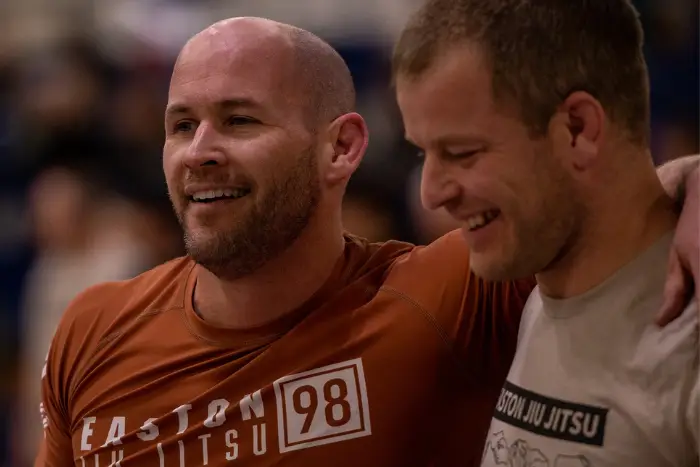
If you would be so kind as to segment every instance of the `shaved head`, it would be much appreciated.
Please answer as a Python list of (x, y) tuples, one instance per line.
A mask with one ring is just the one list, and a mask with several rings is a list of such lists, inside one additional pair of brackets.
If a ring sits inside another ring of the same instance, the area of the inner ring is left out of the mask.
[(305, 122), (309, 128), (314, 129), (321, 124), (327, 123), (344, 114), (354, 112), (356, 95), (351, 74), (344, 60), (328, 43), (309, 31), (290, 25), (262, 18), (248, 17), (239, 17), (223, 20), (212, 25), (191, 38), (180, 53), (178, 64), (184, 56), (207, 50), (212, 41), (224, 41), (232, 50), (248, 46), (256, 47), (263, 57), (277, 61), (279, 72), (278, 78), (283, 78), (288, 86), (285, 92), (301, 106)]
[(350, 72), (342, 57), (327, 43), (314, 34), (299, 28), (287, 26), (288, 32), (292, 42), (295, 56), (294, 63), (302, 87), (308, 91), (309, 98), (307, 116), (314, 126), (320, 123), (328, 122), (346, 113), (354, 111), (356, 98), (354, 86)]
[(185, 234), (185, 245), (190, 256), (218, 276), (232, 280), (251, 274), (283, 253), (310, 229), (327, 231), (327, 218), (340, 218), (340, 208), (345, 184), (361, 159), (366, 145), (366, 127), (361, 117), (353, 112), (355, 97), (353, 82), (346, 64), (332, 47), (310, 32), (291, 26), (260, 18), (235, 18), (216, 23), (190, 39), (180, 53), (173, 69), (164, 121), (166, 132), (163, 162), (170, 197)]

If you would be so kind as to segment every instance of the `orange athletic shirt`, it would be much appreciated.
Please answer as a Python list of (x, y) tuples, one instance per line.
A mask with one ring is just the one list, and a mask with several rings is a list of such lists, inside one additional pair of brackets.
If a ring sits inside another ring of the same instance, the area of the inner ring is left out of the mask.
[(193, 309), (192, 299), (199, 268), (188, 258), (177, 259), (153, 269), (132, 280), (98, 285), (84, 292), (68, 307), (52, 343), (43, 375), (42, 417), (46, 433), (35, 466), (126, 467), (262, 466), (469, 466), (478, 463), (494, 406), (514, 354), (520, 314), (533, 283), (489, 283), (470, 274), (467, 247), (457, 231), (424, 248), (397, 242), (372, 244), (348, 235), (344, 254), (326, 284), (300, 309), (268, 325), (244, 331), (215, 328), (202, 321)]

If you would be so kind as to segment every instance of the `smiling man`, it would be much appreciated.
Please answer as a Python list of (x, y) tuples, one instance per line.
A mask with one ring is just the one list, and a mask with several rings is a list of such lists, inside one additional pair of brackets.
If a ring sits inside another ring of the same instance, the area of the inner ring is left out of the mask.
[[(651, 324), (664, 299), (666, 268), (674, 237), (700, 239), (696, 217), (684, 236), (677, 236), (678, 210), (659, 180), (649, 150), (649, 99), (648, 74), (642, 51), (642, 31), (637, 13), (628, 0), (587, 1), (583, 0), (429, 0), (410, 22), (397, 45), (394, 60), (397, 96), (408, 138), (425, 151), (422, 192), (424, 204), (433, 209), (443, 207), (463, 224), (462, 231), (470, 250), (471, 271), (488, 280), (512, 280), (535, 275), (538, 284), (527, 303), (520, 325), (516, 355), (496, 406), (481, 466), (503, 465), (697, 467), (700, 449), (700, 398), (698, 306), (693, 299), (677, 321), (663, 329)], [(692, 208), (697, 209), (697, 187), (692, 187)], [(471, 450), (465, 452), (465, 463), (472, 459)]]
[(215, 24), (187, 42), (174, 67), (165, 119), (166, 136), (163, 163), (172, 204), (183, 228), (188, 255), (154, 269), (130, 281), (100, 285), (84, 292), (68, 309), (52, 344), (43, 378), (45, 438), (36, 466), (171, 465), (190, 466), (236, 464), (243, 465), (356, 466), (461, 465), (463, 438), (482, 440), (513, 352), (518, 318), (533, 281), (496, 283), (480, 280), (469, 273), (468, 252), (458, 231), (423, 249), (399, 242), (372, 244), (342, 232), (341, 206), (346, 184), (363, 157), (368, 139), (365, 122), (354, 110), (354, 87), (347, 66), (332, 48), (308, 32), (262, 19), (239, 18)]
[(184, 230), (188, 255), (156, 268), (132, 280), (95, 286), (77, 297), (66, 312), (53, 340), (43, 376), (43, 419), (46, 432), (36, 466), (162, 466), (285, 465), (302, 466), (458, 466), (478, 462), (488, 426), (515, 349), (519, 317), (533, 280), (495, 282), (477, 278), (469, 269), (469, 252), (460, 232), (454, 232), (423, 248), (397, 242), (372, 244), (342, 232), (341, 205), (347, 182), (364, 155), (368, 139), (366, 123), (354, 110), (354, 89), (348, 67), (330, 46), (308, 32), (263, 19), (239, 18), (217, 23), (191, 39), (179, 55), (171, 80), (163, 164), (174, 209)]

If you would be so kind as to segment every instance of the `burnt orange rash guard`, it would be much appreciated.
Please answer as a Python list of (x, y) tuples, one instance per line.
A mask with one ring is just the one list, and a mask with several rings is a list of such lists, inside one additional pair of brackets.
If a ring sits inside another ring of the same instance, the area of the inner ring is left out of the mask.
[(255, 329), (237, 330), (215, 328), (203, 321), (193, 309), (193, 293), (200, 267), (187, 257), (176, 259), (128, 281), (101, 284), (84, 291), (68, 308), (52, 342), (43, 374), (43, 401), (41, 409), (45, 435), (35, 466), (57, 467), (332, 466), (469, 466), (478, 463), (494, 407), (515, 351), (520, 314), (535, 281), (500, 283), (482, 281), (470, 272), (468, 250), (459, 232), (453, 232), (424, 248), (398, 242), (372, 243), (347, 235), (344, 253), (327, 282), (305, 305), (278, 320)]

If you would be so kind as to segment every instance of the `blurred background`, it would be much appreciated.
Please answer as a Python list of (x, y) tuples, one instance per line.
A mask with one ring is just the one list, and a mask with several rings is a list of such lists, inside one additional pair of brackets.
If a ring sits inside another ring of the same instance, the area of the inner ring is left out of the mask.
[[(190, 36), (218, 19), (242, 15), (262, 16), (286, 22), (314, 31), (335, 46), (348, 62), (358, 89), (359, 109), (368, 121), (372, 136), (369, 153), (350, 186), (345, 207), (346, 228), (376, 241), (392, 238), (426, 243), (454, 227), (443, 215), (426, 213), (419, 205), (419, 160), (403, 142), (401, 122), (389, 84), (389, 63), (392, 41), (419, 0), (98, 0), (0, 0), (0, 350), (0, 467), (30, 466), (41, 432), (38, 383), (48, 344), (61, 313), (74, 295), (93, 283), (130, 277), (182, 253), (179, 228), (171, 211), (161, 170), (162, 120), (170, 71), (178, 50)], [(699, 49), (697, 0), (636, 0), (645, 25), (652, 92), (653, 150), (658, 163), (686, 154), (699, 152)]]

